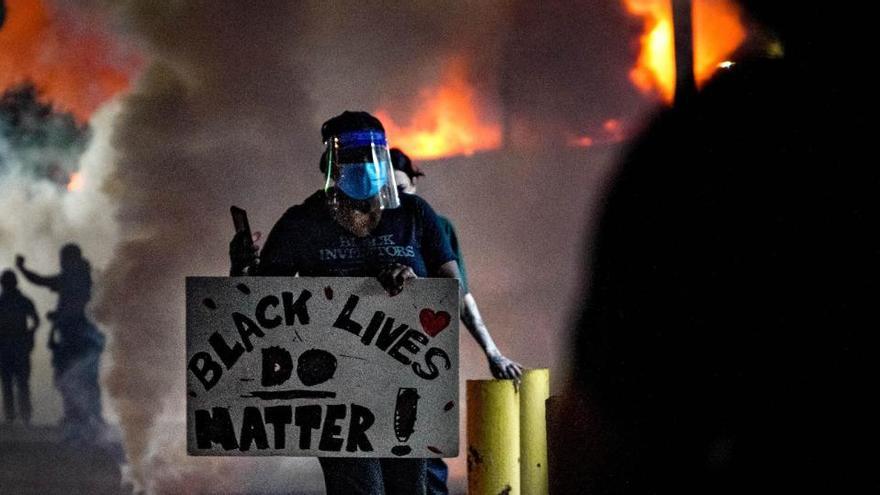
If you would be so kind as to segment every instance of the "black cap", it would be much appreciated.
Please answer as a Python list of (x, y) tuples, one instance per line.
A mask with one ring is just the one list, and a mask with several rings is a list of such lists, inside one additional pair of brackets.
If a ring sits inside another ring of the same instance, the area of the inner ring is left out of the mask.
[(395, 170), (401, 171), (407, 174), (410, 179), (416, 177), (425, 176), (419, 169), (414, 166), (408, 156), (399, 149), (393, 147), (390, 151), (392, 166)]
[(334, 117), (323, 123), (321, 131), (322, 140), (326, 142), (331, 136), (337, 136), (345, 132), (371, 130), (380, 131), (384, 133), (384, 128), (381, 122), (377, 118), (366, 112), (360, 111), (346, 111), (341, 114)]

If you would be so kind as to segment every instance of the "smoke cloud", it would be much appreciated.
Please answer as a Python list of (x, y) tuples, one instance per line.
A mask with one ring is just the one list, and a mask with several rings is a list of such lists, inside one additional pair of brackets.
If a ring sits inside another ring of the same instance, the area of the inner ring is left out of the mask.
[[(252, 459), (237, 460), (189, 458), (185, 452), (185, 420), (183, 284), (185, 275), (224, 274), (227, 270), (225, 251), (231, 229), (227, 208), (234, 203), (248, 207), (255, 218), (279, 216), (287, 203), (302, 195), (301, 131), (311, 115), (309, 101), (300, 88), (298, 70), (290, 47), (296, 44), (298, 15), (289, 1), (253, 3), (202, 1), (163, 3), (130, 1), (97, 4), (114, 10), (122, 26), (141, 46), (151, 63), (127, 97), (114, 127), (114, 141), (118, 165), (108, 184), (115, 203), (122, 240), (102, 280), (103, 292), (95, 313), (114, 333), (109, 350), (114, 364), (104, 379), (124, 429), (124, 440), (135, 480), (150, 493), (192, 493), (208, 491), (281, 491), (317, 489), (320, 478), (305, 476), (290, 466), (315, 462), (311, 460)], [(267, 197), (279, 199), (272, 205), (262, 199)]]

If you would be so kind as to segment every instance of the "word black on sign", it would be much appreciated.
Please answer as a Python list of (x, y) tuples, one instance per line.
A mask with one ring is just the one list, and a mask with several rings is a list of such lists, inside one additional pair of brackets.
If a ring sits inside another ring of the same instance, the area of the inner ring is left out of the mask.
[(374, 278), (246, 277), (188, 277), (187, 281), (187, 342), (186, 347), (188, 452), (192, 455), (256, 456), (451, 457), (458, 456), (459, 423), (458, 402), (458, 322), (459, 286), (455, 279), (417, 279), (408, 282), (403, 292), (391, 298)]

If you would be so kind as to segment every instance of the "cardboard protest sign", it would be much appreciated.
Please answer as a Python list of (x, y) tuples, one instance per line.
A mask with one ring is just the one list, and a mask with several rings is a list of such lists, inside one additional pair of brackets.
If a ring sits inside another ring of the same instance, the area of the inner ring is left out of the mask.
[(458, 282), (453, 279), (419, 279), (408, 281), (402, 293), (390, 298), (375, 278), (245, 277), (188, 277), (187, 282), (187, 420), (188, 452), (192, 455), (378, 457), (452, 457), (458, 455), (458, 364)]

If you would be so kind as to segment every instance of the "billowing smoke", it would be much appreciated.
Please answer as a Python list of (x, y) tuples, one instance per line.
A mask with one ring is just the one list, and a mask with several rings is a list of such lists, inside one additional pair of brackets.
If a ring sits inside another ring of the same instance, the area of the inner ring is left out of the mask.
[(103, 295), (96, 310), (99, 321), (113, 330), (110, 352), (114, 365), (104, 379), (124, 429), (125, 444), (134, 477), (145, 491), (157, 493), (192, 493), (209, 491), (307, 491), (318, 487), (316, 468), (309, 477), (293, 467), (314, 460), (244, 459), (212, 459), (187, 457), (185, 448), (184, 323), (183, 292), (185, 275), (221, 275), (227, 272), (226, 248), (232, 229), (228, 213), (230, 203), (245, 206), (254, 218), (273, 218), (312, 187), (301, 179), (314, 169), (314, 159), (303, 160), (302, 141), (319, 141), (317, 130), (303, 136), (312, 113), (299, 81), (301, 69), (293, 55), (299, 16), (291, 2), (183, 1), (168, 3), (130, 1), (113, 4), (124, 28), (137, 39), (151, 63), (127, 97), (115, 125), (114, 140), (118, 165), (107, 186), (119, 209), (117, 214), (122, 241), (102, 280)]
[[(364, 106), (388, 108), (393, 116), (403, 120), (417, 112), (424, 103), (420, 89), (437, 84), (442, 78), (445, 64), (453, 60), (465, 63), (476, 90), (484, 97), (492, 100), (488, 106), (497, 109), (497, 97), (503, 50), (509, 34), (511, 3), (502, 1), (468, 2), (421, 0), (381, 4), (366, 2), (344, 2), (328, 6), (322, 2), (309, 2), (309, 28), (301, 50), (308, 55), (308, 82), (320, 115), (335, 115), (345, 109)], [(346, 74), (341, 78), (327, 77), (335, 74)]]
[(47, 179), (62, 185), (67, 183), (70, 174), (78, 168), (78, 160), (90, 138), (88, 127), (77, 122), (71, 114), (55, 110), (50, 102), (46, 102), (32, 83), (23, 83), (7, 89), (0, 97), (0, 172), (30, 176), (35, 179)]

